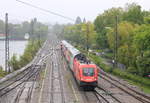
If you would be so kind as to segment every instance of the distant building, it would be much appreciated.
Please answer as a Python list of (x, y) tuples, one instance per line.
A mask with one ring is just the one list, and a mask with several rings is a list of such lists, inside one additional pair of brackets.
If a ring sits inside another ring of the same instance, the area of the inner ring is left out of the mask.
[(0, 34), (0, 40), (4, 40), (5, 38), (5, 34)]

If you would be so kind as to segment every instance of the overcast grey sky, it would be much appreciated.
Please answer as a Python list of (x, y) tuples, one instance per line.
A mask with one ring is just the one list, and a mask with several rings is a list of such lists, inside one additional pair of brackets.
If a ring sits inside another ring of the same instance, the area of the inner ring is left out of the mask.
[[(48, 10), (64, 15), (74, 19), (78, 16), (82, 17), (80, 18), (84, 18), (84, 17), (88, 20), (93, 21), (96, 17), (96, 16), (109, 8), (116, 7), (124, 7), (126, 3), (130, 3), (135, 2), (142, 6), (142, 9), (149, 10), (150, 10), (150, 1), (148, 0), (21, 0), (35, 5)], [(20, 3), (15, 0), (1, 0), (0, 5), (0, 19), (4, 19), (4, 16), (6, 12), (8, 12), (10, 21), (20, 21), (29, 20), (32, 18), (37, 17), (38, 20), (44, 22), (56, 23), (54, 22), (62, 23), (66, 23), (71, 22), (60, 17), (56, 16), (53, 15), (36, 9), (25, 5)]]

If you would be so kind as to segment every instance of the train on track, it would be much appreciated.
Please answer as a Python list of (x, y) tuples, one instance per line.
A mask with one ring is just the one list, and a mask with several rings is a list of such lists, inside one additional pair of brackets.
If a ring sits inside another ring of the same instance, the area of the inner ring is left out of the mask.
[(88, 60), (84, 54), (83, 54), (78, 50), (66, 41), (64, 40), (62, 41), (61, 42), (61, 50), (68, 63), (71, 70), (72, 71), (75, 78), (80, 87), (83, 87), (85, 89), (93, 89), (97, 86), (98, 82), (98, 74), (99, 70), (97, 66), (89, 60)]

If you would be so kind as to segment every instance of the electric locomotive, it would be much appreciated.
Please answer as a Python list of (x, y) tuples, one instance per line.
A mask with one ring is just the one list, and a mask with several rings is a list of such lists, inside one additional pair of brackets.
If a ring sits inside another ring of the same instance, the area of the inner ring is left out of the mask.
[(87, 57), (80, 52), (80, 51), (75, 48), (70, 44), (64, 40), (61, 43), (61, 48), (62, 52), (68, 63), (70, 68), (74, 75), (74, 76), (78, 83), (80, 87), (89, 88), (93, 89), (97, 86), (98, 76), (98, 69), (96, 65), (86, 58)]

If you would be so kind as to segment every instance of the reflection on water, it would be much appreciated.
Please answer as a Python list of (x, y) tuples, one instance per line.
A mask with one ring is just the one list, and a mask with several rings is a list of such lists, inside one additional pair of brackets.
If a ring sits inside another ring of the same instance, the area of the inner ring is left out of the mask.
[[(24, 51), (26, 44), (27, 46), (27, 41), (11, 41), (9, 42), (10, 50), (10, 57), (12, 57), (14, 53), (15, 54), (18, 56), (22, 55)], [(4, 69), (5, 63), (5, 41), (0, 41), (0, 64)]]

